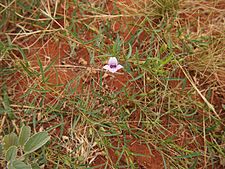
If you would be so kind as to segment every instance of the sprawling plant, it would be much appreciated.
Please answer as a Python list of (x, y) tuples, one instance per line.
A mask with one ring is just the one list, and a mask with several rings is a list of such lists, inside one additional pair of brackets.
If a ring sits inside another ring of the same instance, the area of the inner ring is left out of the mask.
[(31, 136), (31, 128), (28, 126), (23, 126), (20, 131), (19, 136), (18, 136), (13, 132), (7, 135), (5, 135), (2, 141), (3, 155), (4, 158), (7, 163), (7, 168), (10, 169), (36, 169), (40, 168), (38, 164), (33, 159), (31, 163), (30, 157), (32, 153), (33, 153), (40, 148), (49, 141), (50, 137), (46, 131), (39, 132)]

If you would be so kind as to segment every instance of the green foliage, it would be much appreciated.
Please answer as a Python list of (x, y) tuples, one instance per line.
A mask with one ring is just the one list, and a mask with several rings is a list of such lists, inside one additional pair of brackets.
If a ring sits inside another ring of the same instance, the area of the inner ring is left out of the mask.
[(31, 128), (28, 126), (23, 126), (21, 129), (19, 137), (19, 145), (23, 146), (29, 138), (31, 133)]
[(38, 164), (30, 160), (30, 155), (40, 148), (45, 145), (50, 138), (47, 132), (43, 131), (44, 132), (39, 132), (31, 136), (31, 128), (28, 126), (23, 126), (20, 131), (19, 138), (15, 133), (11, 133), (9, 134), (4, 136), (3, 141), (3, 153), (5, 161), (7, 161), (7, 167), (10, 169), (35, 169), (39, 168)]
[(14, 117), (14, 115), (12, 109), (10, 107), (10, 100), (7, 92), (7, 88), (6, 85), (3, 85), (2, 89), (3, 95), (3, 104), (2, 102), (5, 111), (10, 119), (13, 119)]
[(16, 161), (10, 161), (7, 166), (9, 169), (32, 169), (32, 167), (31, 166), (26, 164), (23, 162), (19, 160), (14, 160)]
[(6, 160), (9, 161), (14, 161), (16, 159), (17, 151), (17, 147), (15, 146), (9, 146), (11, 147), (7, 150), (6, 155)]
[[(224, 14), (221, 9), (220, 0), (216, 3), (209, 1), (202, 3), (197, 0), (190, 1), (170, 0), (150, 0), (110, 1), (94, 0), (71, 1), (1, 0), (0, 5), (0, 76), (1, 80), (0, 85), (0, 119), (1, 123), (0, 132), (5, 136), (0, 144), (0, 166), (7, 163), (8, 169), (37, 169), (48, 162), (46, 168), (91, 168), (93, 163), (98, 162), (98, 155), (105, 157), (105, 163), (93, 168), (149, 168), (149, 162), (158, 163), (161, 156), (165, 168), (187, 168), (194, 169), (200, 166), (211, 168), (218, 168), (217, 164), (225, 166), (225, 151), (224, 118), (218, 119), (210, 112), (211, 104), (215, 107), (216, 113), (221, 116), (225, 110), (224, 97), (225, 61), (224, 55), (225, 37), (222, 21)], [(8, 131), (17, 131), (17, 126), (25, 121), (34, 128), (45, 127), (49, 132), (53, 130), (56, 134), (48, 148), (43, 147), (49, 139), (47, 132), (32, 134), (30, 126), (23, 126), (18, 136), (14, 133), (8, 134)], [(102, 71), (103, 61), (112, 56), (117, 57), (119, 61), (124, 67), (120, 72), (113, 74)], [(149, 153), (145, 155), (139, 152), (145, 152), (144, 144), (148, 145)], [(83, 64), (80, 59), (86, 60), (88, 64)], [(141, 143), (141, 147), (135, 147), (136, 143)], [(112, 151), (118, 157), (113, 159)], [(143, 155), (143, 160), (137, 158)], [(146, 163), (139, 164), (141, 160)], [(142, 150), (137, 152), (133, 149)], [(200, 98), (199, 93), (204, 97)]]
[(26, 154), (27, 154), (31, 153), (35, 151), (44, 145), (50, 138), (48, 135), (48, 133), (44, 131), (45, 132), (40, 132), (35, 134), (31, 137), (29, 139), (25, 144), (24, 146), (24, 150)]
[(4, 135), (3, 142), (3, 147), (6, 152), (9, 148), (9, 147), (13, 146), (17, 146), (18, 144), (18, 138), (16, 134), (15, 133), (11, 133), (9, 134), (5, 136)]

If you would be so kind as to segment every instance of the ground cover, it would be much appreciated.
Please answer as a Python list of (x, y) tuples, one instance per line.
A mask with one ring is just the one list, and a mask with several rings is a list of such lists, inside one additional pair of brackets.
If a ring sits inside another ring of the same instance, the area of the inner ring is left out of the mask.
[[(1, 78), (0, 137), (13, 132), (18, 134), (23, 124), (30, 126), (33, 132), (47, 131), (51, 137), (47, 144), (36, 152), (31, 159), (44, 168), (141, 168), (146, 169), (179, 168), (206, 168), (219, 169), (225, 167), (225, 63), (224, 47), (225, 43), (225, 3), (221, 0), (200, 1), (196, 0), (189, 1), (167, 0), (119, 0), (115, 1), (105, 0), (77, 0), (55, 1), (47, 0), (35, 1), (17, 0), (11, 1), (3, 0), (0, 4), (0, 44)], [(123, 68), (115, 73), (111, 73), (103, 69), (110, 57), (116, 57)], [(0, 160), (3, 169), (6, 165), (6, 161), (2, 156)]]

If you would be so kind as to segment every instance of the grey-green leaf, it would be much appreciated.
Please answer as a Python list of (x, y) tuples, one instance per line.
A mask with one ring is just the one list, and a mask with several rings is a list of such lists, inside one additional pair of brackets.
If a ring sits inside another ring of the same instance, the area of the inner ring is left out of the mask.
[(30, 137), (31, 132), (31, 128), (28, 126), (23, 126), (21, 129), (19, 137), (19, 145), (23, 146), (25, 143)]
[(6, 160), (9, 161), (14, 161), (16, 159), (17, 151), (17, 147), (16, 146), (12, 146), (7, 150), (6, 155)]
[(40, 132), (35, 134), (31, 137), (29, 139), (25, 144), (24, 146), (24, 150), (26, 154), (33, 152), (43, 146), (50, 138), (47, 132), (43, 131), (44, 132)]
[(16, 134), (15, 133), (11, 133), (9, 134), (4, 136), (3, 141), (3, 145), (4, 151), (7, 151), (9, 147), (13, 146), (13, 145), (17, 146), (18, 144), (18, 138)]
[(14, 161), (12, 162), (12, 166), (16, 169), (32, 169), (30, 165), (28, 165), (23, 162), (19, 160)]

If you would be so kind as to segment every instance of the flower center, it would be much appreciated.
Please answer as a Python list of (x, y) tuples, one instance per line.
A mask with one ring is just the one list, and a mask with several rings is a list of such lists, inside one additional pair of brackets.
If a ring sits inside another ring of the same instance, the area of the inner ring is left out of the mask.
[(116, 65), (112, 64), (114, 65), (110, 65), (110, 68), (116, 68), (118, 66)]

